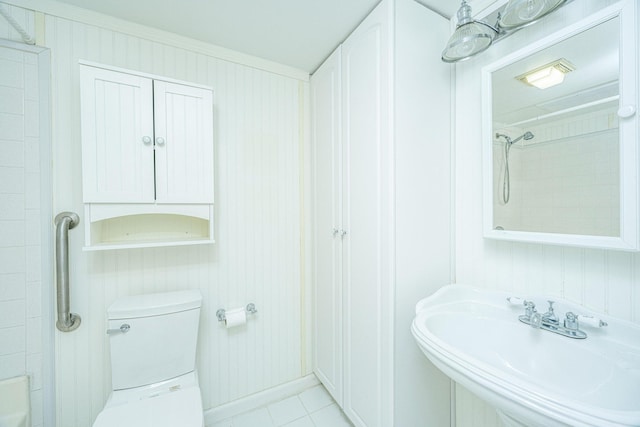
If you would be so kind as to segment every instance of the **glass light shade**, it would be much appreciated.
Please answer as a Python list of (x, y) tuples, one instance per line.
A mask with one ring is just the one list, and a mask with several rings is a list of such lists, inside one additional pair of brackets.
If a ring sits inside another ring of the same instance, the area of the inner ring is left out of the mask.
[(532, 23), (558, 8), (561, 5), (567, 0), (509, 0), (509, 1), (500, 17), (499, 26), (505, 29), (512, 29)]
[(471, 57), (487, 49), (492, 43), (497, 33), (492, 27), (481, 22), (472, 21), (459, 26), (450, 38), (442, 54), (442, 60), (445, 62), (457, 62)]

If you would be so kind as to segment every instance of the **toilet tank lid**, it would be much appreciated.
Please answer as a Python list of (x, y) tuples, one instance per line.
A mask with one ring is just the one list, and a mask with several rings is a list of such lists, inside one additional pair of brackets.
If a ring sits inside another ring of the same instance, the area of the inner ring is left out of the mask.
[(107, 310), (108, 319), (120, 319), (144, 317), (154, 316), (184, 311), (193, 309), (200, 308), (202, 301), (202, 294), (197, 290), (189, 290), (185, 291), (181, 291), (140, 295), (128, 296), (120, 298), (113, 302)]

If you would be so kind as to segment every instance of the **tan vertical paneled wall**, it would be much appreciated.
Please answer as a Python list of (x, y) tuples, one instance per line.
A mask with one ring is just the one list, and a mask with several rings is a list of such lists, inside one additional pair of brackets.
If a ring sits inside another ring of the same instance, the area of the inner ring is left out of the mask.
[[(556, 295), (573, 301), (595, 310), (640, 323), (640, 254), (617, 251), (573, 248), (568, 247), (489, 240), (482, 238), (482, 145), (484, 141), (481, 128), (481, 69), (486, 65), (526, 45), (614, 3), (614, 1), (585, 0), (571, 3), (539, 23), (519, 31), (473, 59), (456, 65), (456, 122), (455, 133), (456, 155), (455, 159), (456, 179), (455, 193), (456, 207), (456, 282), (522, 294)], [(456, 415), (458, 427), (494, 427), (500, 425), (493, 409), (484, 404), (473, 395), (457, 386)]]
[[(78, 212), (83, 221), (78, 63), (81, 59), (211, 86), (214, 90), (216, 217), (214, 245), (92, 252), (83, 251), (83, 226), (70, 231), (71, 309), (82, 317), (82, 327), (71, 333), (56, 332), (56, 401), (57, 425), (68, 427), (90, 427), (110, 392), (109, 350), (105, 327), (106, 309), (118, 296), (185, 289), (200, 289), (204, 297), (199, 336), (198, 367), (205, 410), (303, 376), (301, 316), (301, 248), (302, 158), (306, 131), (302, 128), (307, 84), (305, 80), (219, 59), (202, 52), (202, 44), (195, 50), (175, 47), (165, 36), (162, 42), (113, 30), (113, 23), (107, 29), (45, 13), (43, 33), (46, 46), (52, 51), (52, 123), (54, 212), (69, 210)], [(245, 305), (254, 302), (259, 312), (243, 327), (227, 330), (218, 323), (214, 312), (219, 308), (232, 308)], [(27, 29), (34, 29), (34, 13), (12, 6), (13, 14), (29, 14)], [(0, 37), (13, 34), (2, 23)]]

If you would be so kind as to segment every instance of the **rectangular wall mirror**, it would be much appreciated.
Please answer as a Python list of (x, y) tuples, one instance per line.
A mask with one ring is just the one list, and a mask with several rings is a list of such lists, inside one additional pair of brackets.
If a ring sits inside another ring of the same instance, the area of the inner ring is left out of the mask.
[(632, 1), (617, 4), (505, 57), (483, 69), (484, 236), (488, 238), (638, 251), (638, 212), (637, 67), (637, 5)]

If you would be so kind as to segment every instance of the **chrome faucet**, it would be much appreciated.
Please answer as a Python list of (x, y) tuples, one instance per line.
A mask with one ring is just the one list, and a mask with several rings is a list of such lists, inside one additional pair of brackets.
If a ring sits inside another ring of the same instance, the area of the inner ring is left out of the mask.
[(562, 324), (555, 313), (553, 305), (556, 301), (548, 300), (549, 306), (546, 312), (542, 314), (537, 311), (534, 302), (525, 300), (515, 297), (510, 297), (506, 299), (511, 303), (517, 305), (523, 305), (525, 309), (525, 313), (517, 318), (522, 322), (536, 329), (543, 329), (564, 336), (577, 339), (584, 339), (588, 336), (585, 332), (579, 329), (579, 320), (594, 327), (602, 327), (607, 326), (607, 323), (591, 316), (585, 316), (577, 315), (568, 311)]

